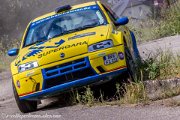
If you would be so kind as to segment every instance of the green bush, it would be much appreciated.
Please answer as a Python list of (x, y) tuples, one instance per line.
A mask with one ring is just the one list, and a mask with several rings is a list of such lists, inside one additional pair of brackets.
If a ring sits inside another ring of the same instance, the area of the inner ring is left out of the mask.
[(178, 2), (174, 4), (170, 7), (165, 9), (159, 10), (159, 16), (155, 18), (154, 17), (150, 18), (149, 19), (144, 21), (140, 21), (139, 25), (130, 24), (129, 26), (135, 33), (137, 39), (139, 43), (142, 42), (148, 41), (161, 38), (164, 37), (171, 36), (175, 35), (180, 34), (180, 1), (178, 1)]
[(143, 72), (143, 79), (145, 80), (149, 79), (153, 80), (158, 79), (166, 79), (176, 77), (178, 77), (180, 73), (179, 74), (180, 68), (180, 56), (172, 55), (174, 54), (169, 51), (164, 51), (160, 50), (156, 52), (157, 53), (153, 55), (148, 58), (149, 59), (144, 60), (141, 66), (141, 68)]
[(95, 100), (93, 92), (89, 86), (88, 86), (85, 88), (86, 90), (80, 93), (77, 91), (76, 90), (74, 94), (73, 92), (74, 96), (74, 101), (76, 101), (76, 103), (85, 104), (89, 106), (93, 105), (95, 102)]
[(179, 13), (180, 9), (180, 1), (179, 3), (178, 1), (177, 6), (173, 6), (169, 9), (162, 11), (162, 16), (160, 21), (157, 21), (157, 25), (159, 26), (155, 27), (154, 35), (155, 34), (157, 38), (165, 37), (174, 35), (179, 34), (180, 34), (180, 11)]

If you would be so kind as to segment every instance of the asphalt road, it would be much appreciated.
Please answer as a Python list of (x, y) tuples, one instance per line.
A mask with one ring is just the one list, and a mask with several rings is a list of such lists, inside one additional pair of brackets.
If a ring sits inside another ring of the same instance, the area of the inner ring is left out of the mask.
[[(23, 114), (19, 112), (15, 104), (13, 99), (11, 102), (4, 104), (0, 107), (1, 111), (1, 119), (4, 118), (9, 119), (7, 120), (14, 119), (12, 120), (17, 119), (23, 118), (26, 116), (24, 115), (28, 115), (30, 116), (25, 118), (29, 120), (31, 119), (35, 119), (34, 117), (37, 115), (41, 116), (36, 118), (36, 119), (40, 120), (42, 117), (46, 120), (50, 119), (67, 120), (179, 120), (180, 118), (180, 107), (169, 107), (165, 105), (161, 105), (160, 103), (144, 106), (97, 106), (89, 108), (89, 107), (82, 106), (78, 105), (79, 106), (62, 107), (57, 105), (53, 105), (43, 108), (36, 112), (30, 114)], [(54, 117), (51, 115), (58, 115), (53, 118), (49, 117), (49, 118), (45, 116), (50, 116)]]
[[(98, 106), (90, 107), (78, 105), (74, 106), (63, 106), (61, 105), (57, 102), (51, 102), (47, 104), (47, 102), (44, 103), (39, 110), (30, 114), (24, 114), (20, 113), (17, 107), (13, 96), (11, 82), (11, 77), (10, 73), (5, 71), (5, 72), (0, 73), (0, 120), (6, 119), (8, 120), (13, 119), (11, 120), (27, 119), (31, 120), (32, 119), (36, 119), (38, 120), (43, 119), (47, 120), (51, 119), (66, 120), (180, 120), (180, 107), (174, 107), (168, 104), (168, 103), (172, 103), (170, 102), (162, 101), (154, 102), (149, 105), (143, 106), (144, 105), (135, 106), (131, 105), (123, 106)], [(164, 50), (164, 49), (168, 49), (174, 53), (175, 53), (179, 54), (180, 48), (180, 36), (173, 36), (175, 37), (171, 37), (139, 45), (140, 52), (144, 59), (145, 58), (146, 58), (148, 54), (155, 52), (160, 48)], [(176, 101), (180, 101), (180, 97), (176, 97)]]
[(145, 59), (149, 56), (156, 54), (158, 53), (156, 52), (171, 52), (175, 55), (178, 55), (176, 54), (180, 55), (180, 36), (170, 36), (172, 37), (168, 37), (152, 41), (148, 42), (138, 45), (138, 46), (141, 56)]

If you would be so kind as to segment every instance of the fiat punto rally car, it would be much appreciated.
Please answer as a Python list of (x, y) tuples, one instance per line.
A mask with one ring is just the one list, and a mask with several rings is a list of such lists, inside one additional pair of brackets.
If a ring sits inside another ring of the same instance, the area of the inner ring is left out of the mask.
[(111, 80), (112, 78), (124, 73), (128, 72), (133, 76), (134, 61), (139, 55), (134, 34), (124, 25), (128, 23), (128, 18), (126, 17), (118, 18), (112, 10), (104, 4), (98, 1), (73, 6), (67, 5), (58, 8), (54, 11), (31, 21), (26, 29), (22, 39), (22, 43), (19, 49), (12, 49), (7, 52), (11, 56), (16, 56), (15, 60), (11, 64), (11, 69), (13, 82), (13, 88), (16, 101), (20, 111), (25, 113), (37, 110), (37, 101), (41, 99), (48, 98), (72, 89), (81, 87), (92, 84), (99, 83)]

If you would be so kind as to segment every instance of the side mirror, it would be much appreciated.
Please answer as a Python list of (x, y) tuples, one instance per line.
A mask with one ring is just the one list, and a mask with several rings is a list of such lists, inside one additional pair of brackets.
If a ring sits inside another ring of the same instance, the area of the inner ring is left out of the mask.
[(119, 18), (115, 23), (116, 26), (125, 25), (129, 22), (129, 21), (128, 17), (121, 17), (123, 18)]
[(8, 51), (8, 53), (9, 56), (14, 56), (18, 55), (19, 51), (19, 49), (15, 48)]

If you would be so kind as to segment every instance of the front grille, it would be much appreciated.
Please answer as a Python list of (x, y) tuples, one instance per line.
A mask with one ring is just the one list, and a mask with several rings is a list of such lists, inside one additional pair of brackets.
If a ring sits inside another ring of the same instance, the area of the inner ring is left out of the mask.
[(80, 59), (63, 64), (56, 66), (44, 69), (42, 71), (44, 79), (44, 84), (43, 88), (45, 89), (58, 85), (69, 82), (80, 79), (85, 78), (89, 76), (92, 76), (96, 74), (94, 70), (91, 67), (89, 61), (90, 60), (86, 57), (87, 58)]

